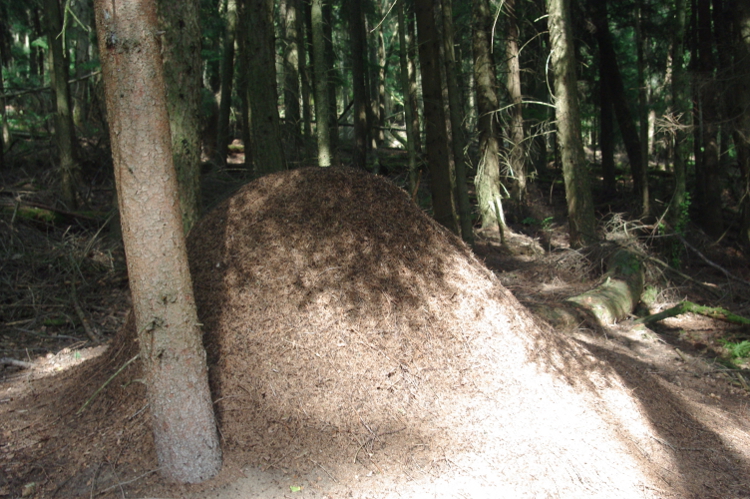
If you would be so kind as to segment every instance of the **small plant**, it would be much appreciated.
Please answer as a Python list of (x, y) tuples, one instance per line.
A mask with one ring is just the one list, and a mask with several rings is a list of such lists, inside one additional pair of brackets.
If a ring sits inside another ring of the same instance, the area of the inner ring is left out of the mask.
[(544, 220), (539, 220), (533, 217), (528, 217), (522, 220), (522, 224), (527, 225), (538, 226), (542, 230), (547, 230), (551, 228), (553, 220), (553, 217), (550, 216), (543, 219)]
[(732, 360), (741, 359), (745, 358), (750, 357), (750, 340), (744, 340), (740, 342), (734, 342), (726, 340), (719, 340), (720, 343), (728, 350)]

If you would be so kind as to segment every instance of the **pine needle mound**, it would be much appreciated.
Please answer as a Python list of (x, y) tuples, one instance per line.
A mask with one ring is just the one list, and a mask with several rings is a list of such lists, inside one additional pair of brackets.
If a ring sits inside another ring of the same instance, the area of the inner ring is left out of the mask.
[[(192, 230), (188, 245), (195, 290), (210, 367), (210, 381), (226, 455), (242, 464), (307, 470), (317, 465), (342, 473), (355, 462), (379, 473), (463, 470), (493, 479), (485, 483), (492, 495), (504, 490), (518, 497), (543, 492), (580, 498), (595, 490), (607, 497), (624, 497), (641, 490), (643, 479), (625, 448), (608, 433), (608, 425), (570, 385), (561, 381), (561, 372), (574, 377), (585, 368), (573, 345), (546, 334), (461, 241), (426, 216), (399, 188), (382, 179), (350, 169), (301, 169), (265, 177), (249, 184), (210, 213)], [(611, 390), (619, 407), (633, 404), (611, 380), (597, 381), (589, 376), (587, 383)]]

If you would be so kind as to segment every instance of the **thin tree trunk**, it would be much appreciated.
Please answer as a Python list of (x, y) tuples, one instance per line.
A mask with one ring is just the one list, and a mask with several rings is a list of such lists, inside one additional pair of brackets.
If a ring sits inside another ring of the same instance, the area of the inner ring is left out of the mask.
[(441, 67), (439, 57), (440, 40), (435, 22), (432, 0), (414, 0), (418, 28), (419, 54), (422, 77), (422, 85), (424, 104), (424, 117), (427, 137), (426, 142), (427, 157), (431, 175), (430, 184), (432, 195), (433, 214), (437, 221), (456, 234), (460, 234), (458, 219), (454, 198), (455, 186), (455, 174), (451, 170), (451, 157), (441, 85)]
[(284, 95), (285, 123), (288, 137), (291, 146), (289, 155), (291, 159), (296, 160), (300, 157), (300, 152), (302, 148), (300, 124), (301, 126), (300, 97), (300, 33), (301, 23), (300, 0), (287, 0), (285, 18), (284, 73)]
[(398, 28), (400, 49), (399, 53), (401, 70), (401, 86), (404, 99), (404, 118), (407, 140), (409, 182), (409, 193), (415, 194), (417, 186), (416, 145), (415, 132), (413, 118), (416, 112), (409, 97), (410, 89), (408, 59), (408, 51), (403, 0), (398, 2)]
[(500, 145), (498, 139), (499, 121), (496, 117), (496, 111), (499, 107), (494, 63), (492, 56), (490, 37), (492, 21), (488, 0), (473, 0), (473, 43), (474, 77), (477, 107), (479, 139), (479, 155), (478, 166), (475, 182), (477, 199), (482, 228), (497, 227), (504, 244), (505, 220), (502, 202), (500, 161), (499, 163)]
[[(314, 71), (313, 66), (313, 54), (311, 12), (311, 3), (307, 0), (302, 0), (304, 19), (304, 36), (301, 36), (303, 43), (299, 46), (303, 48), (300, 58), (300, 74), (302, 77), (302, 105), (303, 127), (303, 135), (305, 139), (306, 156), (311, 156), (310, 151), (307, 150), (313, 136), (312, 125), (313, 120), (312, 111), (311, 96), (314, 92), (314, 87), (312, 71)], [(306, 61), (309, 55), (310, 64)]]
[(610, 93), (614, 109), (630, 164), (635, 192), (640, 199), (643, 216), (649, 213), (650, 209), (648, 180), (640, 140), (639, 133), (629, 106), (608, 23), (607, 6), (606, 0), (589, 0), (589, 4), (592, 14), (596, 37), (601, 55), (600, 59), (603, 69), (609, 76), (606, 80), (610, 85)]
[(221, 67), (221, 88), (216, 140), (216, 160), (222, 165), (226, 165), (227, 147), (229, 143), (229, 126), (234, 76), (235, 46), (237, 27), (237, 0), (228, 0), (226, 9)]
[(336, 90), (336, 85), (331, 84), (335, 75), (335, 70), (334, 66), (335, 58), (333, 42), (333, 10), (332, 1), (324, 1), (323, 5), (325, 52), (326, 73), (328, 82), (328, 107), (329, 105), (328, 120), (331, 157), (332, 166), (340, 163), (338, 157), (339, 138), (338, 127), (338, 116)]
[(332, 166), (329, 120), (330, 107), (328, 101), (328, 82), (325, 52), (323, 9), (323, 0), (312, 0), (311, 18), (312, 24), (315, 82), (315, 99), (316, 129), (318, 148), (318, 166), (323, 167)]
[(81, 170), (76, 157), (76, 140), (72, 114), (70, 91), (68, 80), (68, 64), (65, 56), (66, 52), (61, 34), (62, 26), (62, 20), (58, 0), (45, 0), (45, 15), (47, 36), (51, 58), (51, 85), (54, 91), (56, 108), (55, 117), (55, 140), (58, 151), (60, 165), (61, 193), (63, 201), (72, 209), (78, 208), (78, 192), (81, 187)]
[(247, 34), (246, 23), (247, 17), (246, 10), (247, 8), (245, 0), (241, 0), (238, 5), (237, 40), (237, 66), (236, 70), (237, 74), (236, 91), (240, 100), (240, 114), (241, 136), (243, 145), (244, 159), (244, 166), (247, 171), (251, 171), (254, 163), (252, 153), (254, 148), (252, 134), (252, 122), (250, 114), (250, 105), (248, 91), (248, 87), (249, 77), (247, 65)]
[(157, 7), (162, 34), (164, 74), (167, 94), (167, 105), (171, 130), (173, 162), (177, 173), (182, 219), (186, 233), (197, 221), (201, 212), (200, 175), (201, 147), (200, 133), (201, 77), (199, 70), (201, 66), (201, 38), (198, 12), (199, 6), (197, 0), (157, 0)]
[(161, 48), (157, 33), (158, 29), (155, 0), (135, 0), (114, 5), (108, 0), (96, 0), (96, 20), (102, 65), (114, 166), (132, 297), (156, 450), (161, 472), (170, 479), (185, 482), (198, 482), (211, 478), (221, 468), (221, 453), (208, 383), (206, 356), (203, 348), (188, 264), (184, 232), (179, 207), (177, 179), (173, 163)]
[(418, 155), (422, 155), (423, 151), (421, 130), (422, 120), (420, 120), (420, 102), (419, 93), (420, 87), (417, 82), (418, 72), (416, 63), (418, 62), (416, 28), (416, 21), (415, 17), (405, 12), (407, 19), (407, 33), (408, 53), (409, 75), (410, 89), (408, 98), (411, 100), (412, 107), (415, 111), (413, 118), (413, 125), (415, 132), (415, 148)]
[(699, 101), (701, 113), (702, 173), (703, 182), (696, 187), (703, 193), (699, 198), (700, 215), (699, 220), (704, 229), (713, 236), (720, 236), (724, 229), (722, 210), (720, 176), (718, 132), (719, 119), (718, 106), (718, 85), (714, 77), (715, 61), (713, 51), (715, 45), (711, 27), (711, 9), (710, 0), (698, 0), (697, 10), (698, 24), (698, 60), (699, 72), (697, 81), (699, 86)]
[(281, 135), (278, 111), (278, 95), (276, 75), (273, 11), (273, 0), (249, 0), (247, 7), (247, 31), (248, 92), (250, 101), (253, 142), (257, 146), (253, 151), (253, 155), (256, 175), (263, 175), (287, 169)]
[(519, 29), (516, 14), (516, 0), (506, 0), (505, 5), (508, 16), (506, 55), (508, 73), (506, 85), (511, 103), (509, 129), (508, 136), (510, 140), (509, 162), (510, 170), (509, 175), (512, 179), (511, 197), (519, 209), (525, 202), (527, 185), (525, 133), (522, 100), (521, 76), (519, 42)]
[(740, 182), (741, 209), (740, 222), (740, 240), (746, 247), (750, 247), (750, 114), (748, 110), (750, 106), (750, 88), (747, 84), (747, 79), (750, 74), (750, 2), (744, 1), (734, 3), (733, 17), (735, 24), (736, 40), (734, 46), (736, 51), (735, 64), (735, 72), (736, 84), (738, 89), (734, 113), (737, 116), (733, 136), (741, 173)]
[(547, 0), (549, 17), (548, 21), (552, 54), (551, 60), (554, 76), (555, 104), (556, 108), (557, 134), (561, 156), (568, 211), (570, 239), (571, 248), (581, 247), (597, 241), (596, 222), (581, 135), (581, 121), (577, 93), (577, 83), (569, 0)]
[[(671, 94), (671, 106), (673, 117), (685, 119), (689, 115), (682, 101), (686, 96), (685, 80), (686, 76), (683, 66), (685, 25), (686, 19), (685, 0), (675, 0), (675, 27), (671, 57), (671, 73), (672, 77)], [(678, 126), (672, 135), (673, 139), (672, 147), (674, 176), (674, 190), (669, 209), (669, 219), (674, 227), (678, 223), (682, 215), (685, 204), (686, 182), (686, 168), (684, 156), (684, 142), (687, 134)]]
[(367, 109), (365, 79), (365, 47), (364, 20), (360, 0), (349, 0), (349, 12), (350, 18), (349, 23), (352, 60), (353, 112), (354, 130), (354, 147), (352, 161), (354, 168), (365, 169), (367, 142), (367, 120), (368, 114)]
[(616, 191), (616, 184), (614, 154), (614, 121), (611, 91), (611, 86), (608, 74), (600, 63), (599, 69), (600, 103), (600, 143), (604, 191), (606, 195), (613, 195)]
[(446, 81), (447, 85), (450, 123), (452, 135), (451, 141), (455, 163), (456, 185), (455, 198), (457, 202), (462, 239), (470, 245), (474, 243), (474, 237), (466, 175), (467, 167), (467, 159), (465, 154), (466, 140), (464, 136), (462, 122), (463, 114), (460, 99), (460, 92), (456, 76), (456, 66), (453, 29), (453, 12), (451, 0), (442, 0), (443, 40), (443, 49), (445, 56)]

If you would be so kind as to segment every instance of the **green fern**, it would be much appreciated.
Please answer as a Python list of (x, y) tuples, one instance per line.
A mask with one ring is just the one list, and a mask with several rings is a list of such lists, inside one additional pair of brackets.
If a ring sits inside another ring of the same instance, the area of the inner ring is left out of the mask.
[(721, 342), (723, 346), (729, 350), (732, 359), (745, 358), (750, 356), (750, 340), (745, 340), (739, 343), (723, 340)]

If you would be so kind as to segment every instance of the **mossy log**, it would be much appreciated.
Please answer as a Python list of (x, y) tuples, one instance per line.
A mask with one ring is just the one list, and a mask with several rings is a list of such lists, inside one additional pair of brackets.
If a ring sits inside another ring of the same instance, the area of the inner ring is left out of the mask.
[(634, 309), (639, 300), (643, 289), (644, 279), (643, 269), (640, 261), (636, 255), (624, 249), (618, 249), (607, 260), (607, 266), (608, 270), (602, 283), (593, 289), (579, 295), (568, 298), (559, 303), (531, 305), (531, 309), (554, 326), (560, 329), (570, 329), (580, 326), (583, 322), (595, 327), (612, 324), (627, 317)]
[(711, 307), (699, 305), (693, 302), (687, 301), (683, 301), (677, 305), (659, 313), (638, 319), (635, 323), (650, 323), (659, 321), (669, 317), (673, 317), (690, 312), (730, 323), (748, 325), (750, 324), (750, 319), (734, 314), (720, 307)]

